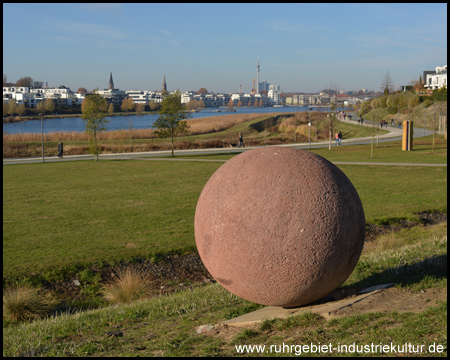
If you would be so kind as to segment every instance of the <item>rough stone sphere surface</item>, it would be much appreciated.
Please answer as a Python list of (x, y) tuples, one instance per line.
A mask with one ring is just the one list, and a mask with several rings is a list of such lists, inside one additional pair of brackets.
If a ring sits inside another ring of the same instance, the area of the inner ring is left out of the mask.
[(236, 295), (253, 302), (271, 306), (294, 307), (310, 303), (327, 295), (342, 284), (352, 272), (360, 256), (364, 242), (365, 220), (362, 204), (355, 188), (343, 172), (324, 158), (307, 151), (276, 146), (249, 150), (229, 160), (215, 172), (204, 187), (197, 204), (195, 216), (195, 239), (200, 256), (209, 273), (225, 288)]

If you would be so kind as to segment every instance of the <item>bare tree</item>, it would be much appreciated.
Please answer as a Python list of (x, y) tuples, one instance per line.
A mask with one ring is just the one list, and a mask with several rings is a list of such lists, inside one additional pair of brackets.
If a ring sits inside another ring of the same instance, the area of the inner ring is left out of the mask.
[(15, 85), (17, 87), (27, 87), (32, 88), (32, 85), (34, 81), (31, 77), (27, 76), (25, 77), (23, 77), (18, 80)]
[(197, 94), (201, 94), (206, 95), (208, 93), (207, 89), (202, 87), (203, 88), (201, 88), (195, 93)]
[(389, 72), (388, 70), (383, 78), (380, 88), (380, 90), (384, 92), (386, 89), (390, 92), (394, 92), (394, 88), (392, 80)]
[(139, 103), (135, 103), (135, 109), (136, 113), (141, 114), (143, 111), (145, 107), (145, 104)]

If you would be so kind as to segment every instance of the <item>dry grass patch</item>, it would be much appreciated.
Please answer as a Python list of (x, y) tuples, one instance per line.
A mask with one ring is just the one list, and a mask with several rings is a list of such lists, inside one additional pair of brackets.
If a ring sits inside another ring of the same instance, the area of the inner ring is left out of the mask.
[(193, 135), (203, 134), (217, 132), (226, 130), (236, 125), (241, 123), (259, 118), (263, 116), (275, 116), (280, 114), (278, 113), (269, 113), (265, 114), (257, 113), (250, 114), (240, 114), (226, 115), (207, 117), (187, 120), (190, 127), (190, 134)]
[(119, 273), (119, 275), (110, 283), (104, 285), (101, 291), (105, 299), (111, 302), (122, 304), (150, 297), (152, 292), (151, 287), (150, 276), (144, 272), (130, 268), (128, 268)]
[(49, 313), (50, 308), (45, 299), (36, 289), (25, 286), (14, 286), (3, 289), (3, 317), (11, 321), (22, 321), (30, 319), (34, 319), (43, 317)]

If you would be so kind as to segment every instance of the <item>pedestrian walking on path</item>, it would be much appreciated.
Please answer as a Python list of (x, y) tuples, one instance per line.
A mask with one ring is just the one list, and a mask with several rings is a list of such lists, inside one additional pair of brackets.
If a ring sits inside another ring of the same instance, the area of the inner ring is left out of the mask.
[(239, 133), (239, 141), (238, 148), (242, 147), (241, 146), (245, 148), (245, 146), (243, 142), (243, 137), (241, 133)]
[(63, 142), (60, 142), (58, 145), (58, 154), (57, 156), (61, 158), (63, 157)]

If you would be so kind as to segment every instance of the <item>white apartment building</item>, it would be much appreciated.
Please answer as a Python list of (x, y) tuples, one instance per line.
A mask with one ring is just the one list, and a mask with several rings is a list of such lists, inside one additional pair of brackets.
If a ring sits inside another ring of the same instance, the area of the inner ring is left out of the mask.
[(233, 101), (233, 106), (238, 106), (240, 100), (241, 106), (242, 106), (255, 106), (255, 102), (258, 107), (262, 98), (263, 103), (262, 106), (265, 107), (270, 106), (273, 104), (272, 100), (269, 96), (265, 96), (260, 94), (233, 94), (232, 93), (231, 98)]
[(192, 100), (201, 101), (205, 104), (205, 107), (214, 107), (227, 106), (231, 98), (230, 94), (197, 94), (194, 92), (186, 92), (181, 95), (181, 103), (187, 103)]
[(11, 99), (16, 99), (17, 94), (27, 94), (30, 92), (28, 87), (3, 87), (3, 101), (8, 101)]
[(3, 87), (3, 102), (7, 102), (12, 99), (18, 104), (24, 103), (27, 107), (35, 107), (37, 103), (43, 99), (36, 100), (36, 95), (30, 93), (28, 87)]
[(125, 91), (125, 96), (128, 97), (132, 99), (134, 103), (137, 103), (146, 104), (152, 101), (156, 102), (160, 102), (164, 99), (162, 95), (163, 94), (150, 91), (138, 90), (127, 90), (129, 91)]
[(445, 66), (437, 66), (435, 70), (435, 74), (427, 74), (424, 87), (432, 90), (442, 88), (443, 86), (447, 86), (447, 65), (443, 65)]
[(3, 101), (8, 101), (13, 98), (17, 104), (23, 103), (28, 107), (35, 107), (38, 103), (47, 99), (52, 99), (58, 105), (67, 105), (69, 106), (77, 104), (79, 105), (84, 98), (84, 95), (80, 94), (73, 94), (70, 89), (64, 86), (61, 86), (57, 88), (43, 88), (31, 89), (27, 87), (3, 87)]
[[(281, 99), (280, 96), (280, 92), (272, 89), (271, 88), (268, 92), (268, 97), (270, 98), (273, 105), (276, 105), (280, 104)], [(271, 84), (270, 86), (272, 86)]]
[(272, 90), (275, 92), (279, 92), (281, 91), (280, 89), (280, 85), (269, 85), (268, 87), (269, 91)]

